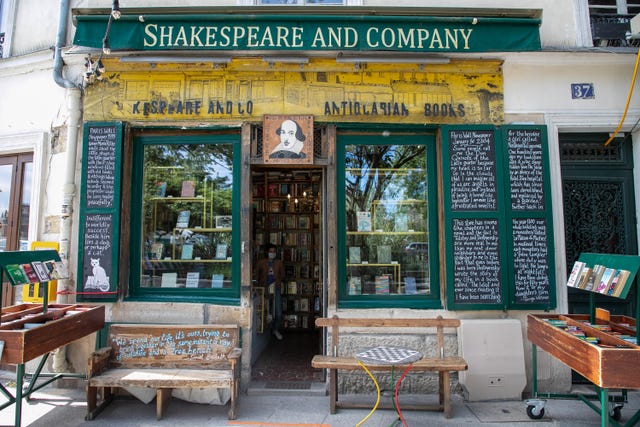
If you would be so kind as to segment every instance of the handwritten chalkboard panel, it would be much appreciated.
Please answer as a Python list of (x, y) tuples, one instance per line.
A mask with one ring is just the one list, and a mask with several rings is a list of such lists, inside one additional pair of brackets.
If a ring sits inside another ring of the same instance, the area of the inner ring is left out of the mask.
[(87, 208), (109, 208), (114, 206), (115, 183), (117, 134), (115, 125), (109, 126), (92, 126), (88, 128), (86, 152), (85, 154), (86, 160), (86, 202)]
[(97, 301), (116, 300), (119, 269), (120, 198), (120, 184), (122, 168), (122, 146), (123, 124), (118, 122), (86, 122), (83, 131), (83, 162), (81, 188), (79, 247), (78, 262), (77, 301)]
[(509, 171), (511, 191), (511, 202), (513, 210), (544, 210), (545, 204), (543, 158), (542, 133), (540, 129), (511, 128), (506, 130), (509, 161)]
[(497, 207), (496, 156), (495, 145), (495, 130), (449, 130), (449, 137), (451, 211), (471, 211), (486, 210), (495, 211)]
[(550, 290), (547, 241), (547, 231), (546, 220), (542, 218), (517, 218), (512, 220), (513, 228), (513, 252), (514, 282), (515, 290), (514, 294), (515, 302), (519, 304), (540, 303), (548, 303), (551, 297)]
[(111, 325), (109, 331), (109, 344), (113, 350), (113, 363), (114, 367), (123, 366), (147, 366), (152, 365), (161, 359), (163, 366), (168, 367), (173, 364), (181, 366), (185, 366), (190, 364), (205, 368), (208, 364), (213, 365), (226, 360), (229, 352), (238, 346), (238, 327), (231, 325), (143, 325), (128, 324), (124, 325)]
[(85, 292), (98, 291), (105, 292), (110, 289), (110, 278), (113, 274), (112, 269), (112, 244), (113, 222), (113, 215), (109, 214), (92, 214), (85, 217), (83, 249), (84, 251), (83, 270), (83, 289)]
[(498, 304), (502, 303), (501, 280), (501, 270), (499, 246), (499, 225), (497, 219), (475, 219), (452, 219), (453, 241), (453, 262), (454, 266), (453, 281), (455, 303), (460, 304), (480, 303), (487, 304)]

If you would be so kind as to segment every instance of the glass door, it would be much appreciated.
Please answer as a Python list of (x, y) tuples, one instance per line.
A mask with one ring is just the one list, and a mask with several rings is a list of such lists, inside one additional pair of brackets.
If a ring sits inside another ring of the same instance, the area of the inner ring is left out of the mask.
[[(28, 250), (28, 237), (33, 166), (31, 153), (0, 157), (0, 251)], [(5, 284), (3, 288), (2, 302), (4, 306), (13, 304), (14, 297), (12, 287)]]

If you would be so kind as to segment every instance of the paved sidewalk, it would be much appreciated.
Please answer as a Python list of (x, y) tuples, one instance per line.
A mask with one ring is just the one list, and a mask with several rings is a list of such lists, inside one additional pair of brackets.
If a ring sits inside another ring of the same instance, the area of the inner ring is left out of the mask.
[[(69, 426), (160, 426), (217, 427), (221, 426), (284, 427), (353, 427), (368, 414), (369, 410), (349, 409), (339, 409), (337, 414), (328, 414), (328, 396), (307, 396), (284, 394), (242, 394), (239, 400), (237, 421), (227, 420), (227, 406), (195, 404), (172, 398), (164, 419), (159, 421), (155, 419), (155, 400), (148, 405), (132, 398), (118, 398), (93, 421), (85, 421), (86, 407), (84, 391), (78, 389), (60, 388), (50, 385), (37, 392), (34, 399), (23, 403), (22, 426), (64, 427)], [(459, 395), (452, 398), (452, 417), (446, 420), (440, 412), (428, 412), (406, 411), (404, 415), (408, 426), (476, 426), (515, 427), (554, 426), (571, 427), (600, 426), (599, 415), (584, 403), (576, 400), (548, 400), (545, 407), (545, 416), (540, 420), (531, 420), (526, 414), (524, 401), (464, 402)], [(389, 410), (378, 410), (362, 425), (368, 427), (381, 427), (400, 426), (396, 412)], [(626, 422), (640, 407), (640, 392), (629, 392), (629, 400), (622, 410), (622, 423)], [(0, 426), (14, 425), (14, 405), (0, 411)], [(437, 396), (408, 396), (408, 400), (418, 398), (435, 400)]]

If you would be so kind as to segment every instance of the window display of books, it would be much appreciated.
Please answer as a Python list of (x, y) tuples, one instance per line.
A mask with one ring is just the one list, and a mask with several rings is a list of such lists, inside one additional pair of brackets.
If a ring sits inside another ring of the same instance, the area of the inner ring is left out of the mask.
[(158, 167), (156, 172), (152, 167), (148, 175), (150, 194), (144, 199), (149, 205), (144, 218), (145, 224), (144, 229), (149, 231), (145, 238), (144, 251), (141, 262), (141, 287), (209, 289), (231, 287), (232, 245), (232, 214), (224, 193), (231, 190), (219, 188), (213, 180), (193, 178), (193, 172), (181, 167)]
[(426, 201), (411, 199), (406, 200), (386, 199), (373, 201), (351, 206), (346, 216), (346, 290), (347, 295), (382, 295), (399, 294), (412, 295), (429, 293), (429, 248), (427, 226), (424, 220), (426, 215)]

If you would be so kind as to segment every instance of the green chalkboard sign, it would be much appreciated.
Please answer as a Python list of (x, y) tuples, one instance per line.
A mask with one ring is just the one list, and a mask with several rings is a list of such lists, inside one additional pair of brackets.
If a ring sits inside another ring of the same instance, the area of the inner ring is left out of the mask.
[(487, 126), (447, 126), (442, 128), (443, 160), (444, 204), (447, 277), (447, 307), (454, 310), (501, 309), (550, 309), (555, 307), (555, 275), (550, 205), (549, 167), (546, 126), (512, 126), (496, 127)]
[(113, 301), (117, 299), (120, 216), (120, 186), (122, 158), (123, 130), (122, 123), (108, 122), (89, 122), (85, 124), (83, 135), (83, 161), (81, 187), (77, 296), (77, 301)]

